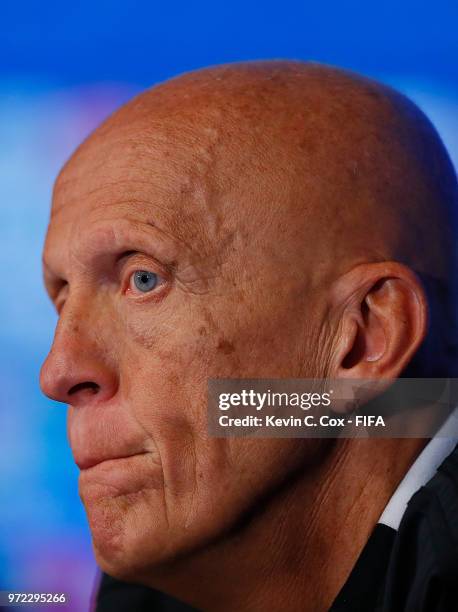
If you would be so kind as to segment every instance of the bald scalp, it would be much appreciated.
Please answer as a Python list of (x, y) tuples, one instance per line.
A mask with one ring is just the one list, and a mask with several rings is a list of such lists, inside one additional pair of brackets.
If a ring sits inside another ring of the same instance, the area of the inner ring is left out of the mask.
[[(404, 96), (372, 80), (338, 69), (311, 62), (267, 61), (225, 65), (196, 71), (174, 78), (143, 93), (111, 116), (78, 150), (71, 163), (96, 147), (102, 164), (115, 145), (150, 159), (147, 179), (168, 184), (165, 188), (183, 203), (179, 215), (170, 215), (171, 230), (184, 240), (201, 236), (202, 248), (210, 250), (217, 244), (234, 245), (234, 235), (260, 245), (260, 258), (267, 249), (275, 250), (274, 256), (307, 268), (311, 287), (323, 287), (358, 263), (396, 260), (409, 266), (422, 277), (432, 305), (435, 332), (450, 349), (456, 340), (457, 217), (458, 193), (455, 171), (436, 131), (424, 114)], [(56, 189), (65, 188), (66, 170), (57, 183)], [(265, 243), (269, 233), (277, 243), (275, 248)]]

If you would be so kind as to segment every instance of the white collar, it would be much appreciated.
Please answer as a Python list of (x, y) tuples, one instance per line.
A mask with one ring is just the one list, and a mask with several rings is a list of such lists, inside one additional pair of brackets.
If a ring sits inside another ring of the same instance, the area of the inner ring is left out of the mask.
[(458, 406), (447, 418), (435, 435), (425, 447), (408, 471), (389, 501), (378, 522), (397, 530), (406, 509), (409, 501), (416, 492), (432, 478), (440, 465), (458, 443), (457, 430)]

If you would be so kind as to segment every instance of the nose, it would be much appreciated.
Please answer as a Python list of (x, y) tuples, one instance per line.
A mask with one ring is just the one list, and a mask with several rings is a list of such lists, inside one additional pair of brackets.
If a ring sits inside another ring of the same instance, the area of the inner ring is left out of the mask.
[(95, 333), (95, 325), (90, 333), (91, 324), (85, 317), (62, 315), (57, 326), (52, 347), (41, 369), (40, 376), (40, 385), (43, 393), (52, 399), (67, 404), (71, 404), (76, 407), (109, 399), (117, 392), (117, 377), (113, 363), (109, 358), (107, 347), (102, 345), (100, 334)]

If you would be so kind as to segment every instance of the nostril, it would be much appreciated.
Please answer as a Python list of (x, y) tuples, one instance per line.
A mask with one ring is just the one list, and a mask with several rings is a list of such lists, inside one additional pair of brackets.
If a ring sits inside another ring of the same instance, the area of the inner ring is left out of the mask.
[(94, 395), (98, 393), (101, 387), (96, 383), (89, 381), (85, 382), (79, 383), (70, 388), (68, 392), (69, 396), (73, 395), (81, 391), (88, 391), (89, 393)]

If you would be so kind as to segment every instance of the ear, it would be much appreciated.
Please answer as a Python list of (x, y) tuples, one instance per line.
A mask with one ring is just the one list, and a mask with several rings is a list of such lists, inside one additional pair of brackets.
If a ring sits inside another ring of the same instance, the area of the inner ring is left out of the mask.
[(407, 267), (396, 262), (360, 264), (338, 279), (331, 289), (332, 312), (338, 321), (333, 347), (333, 355), (330, 365), (330, 376), (334, 378), (373, 379), (393, 379), (398, 378), (420, 346), (427, 333), (428, 319), (428, 308), (424, 290), (418, 277)]

